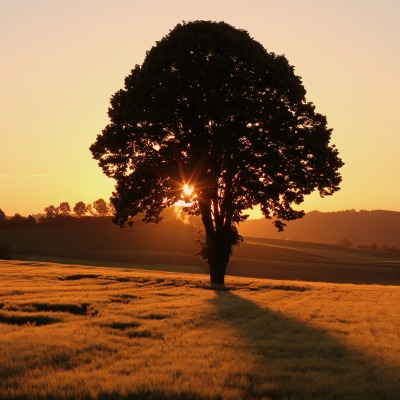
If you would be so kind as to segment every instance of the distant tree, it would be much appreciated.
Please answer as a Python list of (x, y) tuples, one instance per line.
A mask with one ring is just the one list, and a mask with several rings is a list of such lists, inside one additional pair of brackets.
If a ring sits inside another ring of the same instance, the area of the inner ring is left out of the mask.
[(46, 219), (51, 219), (55, 217), (60, 214), (60, 212), (58, 208), (53, 205), (50, 205), (44, 209), (44, 211), (46, 215)]
[(68, 202), (61, 202), (58, 208), (59, 210), (60, 215), (65, 216), (66, 216), (70, 215), (71, 211), (71, 210), (70, 206)]
[(0, 242), (0, 259), (5, 260), (10, 260), (11, 258), (9, 251), (10, 250), (10, 246), (8, 243), (4, 242)]
[(115, 211), (114, 205), (113, 205), (112, 201), (110, 201), (107, 203), (108, 209), (108, 215), (114, 215)]
[(100, 198), (100, 199), (97, 200), (93, 202), (93, 207), (98, 215), (101, 216), (107, 216), (109, 212), (108, 206), (106, 201), (105, 200)]
[(18, 213), (15, 213), (9, 220), (9, 225), (14, 226), (22, 226), (27, 225), (27, 218), (24, 217)]
[(31, 215), (28, 215), (27, 220), (26, 218), (27, 225), (28, 225), (32, 226), (37, 224), (37, 222), (35, 218)]
[(14, 216), (13, 215), (10, 219), (10, 221), (16, 222), (14, 221), (22, 221), (26, 219), (21, 215), (19, 213), (15, 213)]
[(2, 212), (4, 211), (0, 209), (0, 226), (2, 223), (3, 225), (6, 220), (6, 216), (4, 212)]
[[(144, 211), (144, 222), (159, 222), (162, 210), (183, 199), (192, 203), (184, 209), (189, 213), (201, 215), (205, 233), (202, 254), (209, 263), (211, 284), (223, 284), (227, 265), (234, 246), (240, 242), (237, 225), (247, 218), (246, 210), (259, 205), (266, 218), (277, 217), (274, 223), (280, 231), (285, 225), (281, 220), (293, 220), (302, 217), (305, 213), (294, 208), (316, 189), (323, 196), (332, 194), (339, 189), (341, 177), (337, 170), (343, 165), (334, 146), (329, 144), (332, 130), (327, 127), (326, 116), (316, 113), (314, 105), (306, 100), (304, 87), (285, 57), (269, 53), (245, 31), (236, 29), (228, 24), (203, 21), (197, 21), (178, 25), (148, 52), (142, 66), (136, 65), (125, 81), (125, 87), (112, 97), (108, 114), (111, 122), (104, 129), (90, 149), (106, 175), (116, 180), (116, 187), (112, 200), (115, 209), (114, 222), (121, 226), (132, 225), (132, 217)], [(195, 188), (190, 196), (187, 186)]]
[(90, 216), (94, 216), (96, 213), (96, 211), (94, 209), (92, 204), (87, 204), (87, 212)]
[(82, 201), (80, 201), (76, 203), (73, 209), (74, 212), (76, 216), (81, 218), (82, 217), (88, 212), (86, 204)]

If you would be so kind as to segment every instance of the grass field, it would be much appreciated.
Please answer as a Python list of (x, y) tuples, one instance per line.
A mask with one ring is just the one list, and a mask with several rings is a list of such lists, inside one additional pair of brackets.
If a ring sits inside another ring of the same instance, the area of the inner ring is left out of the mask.
[(89, 267), (27, 261), (0, 261), (0, 399), (303, 399), (398, 399), (400, 389), (400, 286), (358, 285), (227, 277), (228, 290), (220, 291), (210, 290), (207, 275), (149, 271), (119, 268)]

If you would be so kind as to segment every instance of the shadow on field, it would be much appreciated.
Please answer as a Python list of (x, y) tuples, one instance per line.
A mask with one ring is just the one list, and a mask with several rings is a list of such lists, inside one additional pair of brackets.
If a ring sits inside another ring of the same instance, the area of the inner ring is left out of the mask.
[(353, 349), (346, 347), (323, 331), (306, 325), (299, 321), (261, 307), (237, 294), (227, 291), (216, 291), (216, 297), (212, 300), (222, 321), (229, 323), (248, 345), (247, 350), (256, 357), (252, 373), (230, 378), (226, 385), (232, 387), (236, 386), (244, 392), (244, 398), (261, 399), (360, 399), (397, 399), (400, 388), (399, 371), (390, 371), (379, 367), (373, 360)]
[(133, 392), (129, 392), (123, 395), (117, 392), (105, 393), (100, 393), (96, 398), (96, 400), (157, 400), (223, 400), (219, 397), (202, 397), (195, 393), (188, 392), (178, 393), (166, 393), (162, 391), (156, 390), (149, 390), (146, 389)]
[[(222, 400), (222, 398), (217, 396), (213, 397), (204, 397), (192, 392), (172, 393), (166, 393), (157, 389), (151, 390), (144, 389), (133, 392), (127, 392), (123, 394), (116, 392), (100, 392), (97, 396), (93, 397), (89, 394), (77, 397), (71, 396), (66, 397), (64, 396), (51, 395), (44, 397), (37, 397), (38, 399), (53, 400), (66, 400), (64, 399), (73, 400)], [(33, 398), (29, 395), (25, 396), (23, 395), (16, 397), (1, 397), (2, 400), (29, 400)]]

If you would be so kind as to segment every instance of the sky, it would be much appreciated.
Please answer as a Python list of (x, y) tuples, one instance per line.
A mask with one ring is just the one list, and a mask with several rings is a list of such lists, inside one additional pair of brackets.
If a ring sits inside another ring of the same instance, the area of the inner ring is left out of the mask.
[(110, 97), (123, 86), (124, 79), (135, 65), (143, 62), (146, 52), (180, 22), (198, 20), (224, 21), (238, 28), (246, 30), (271, 53), (284, 54), (302, 79), (307, 92), (307, 100), (314, 103), (318, 112), (327, 116), (329, 126), (333, 131), (331, 143), (336, 145), (345, 164), (341, 171), (343, 178), (340, 192), (322, 199), (314, 193), (301, 204), (304, 210), (336, 211), (349, 209), (364, 210), (380, 209), (400, 211), (400, 23), (400, 1), (396, 0), (281, 0), (205, 0), (201, 1), (159, 0), (0, 0), (0, 39), (1, 43), (0, 84), (0, 208), (8, 215), (42, 213), (45, 207), (67, 201), (73, 206), (77, 201), (92, 202), (99, 198), (109, 199), (114, 186), (113, 180), (105, 177), (88, 149), (108, 122), (107, 112)]

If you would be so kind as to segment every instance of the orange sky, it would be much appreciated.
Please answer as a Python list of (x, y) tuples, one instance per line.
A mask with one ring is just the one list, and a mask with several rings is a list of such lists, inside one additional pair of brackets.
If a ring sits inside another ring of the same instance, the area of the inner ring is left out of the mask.
[(107, 122), (107, 110), (110, 96), (123, 86), (123, 79), (137, 63), (142, 63), (146, 51), (179, 22), (199, 19), (223, 21), (246, 30), (269, 51), (285, 55), (303, 80), (307, 93), (307, 99), (315, 103), (318, 112), (327, 115), (329, 126), (334, 129), (332, 140), (338, 147), (344, 161), (342, 190), (333, 196), (323, 199), (312, 195), (303, 204), (305, 210), (383, 209), (400, 210), (400, 112), (400, 1), (340, 0), (333, 1), (303, 0), (276, 1), (262, 0), (235, 1), (205, 0), (198, 2), (172, 0), (147, 2), (131, 0), (0, 0), (1, 73), (0, 122), (1, 147), (0, 154), (0, 207), (7, 215), (39, 213), (48, 205), (68, 201), (72, 206), (78, 201), (92, 202), (100, 197), (109, 199), (114, 183), (104, 176), (87, 149)]

